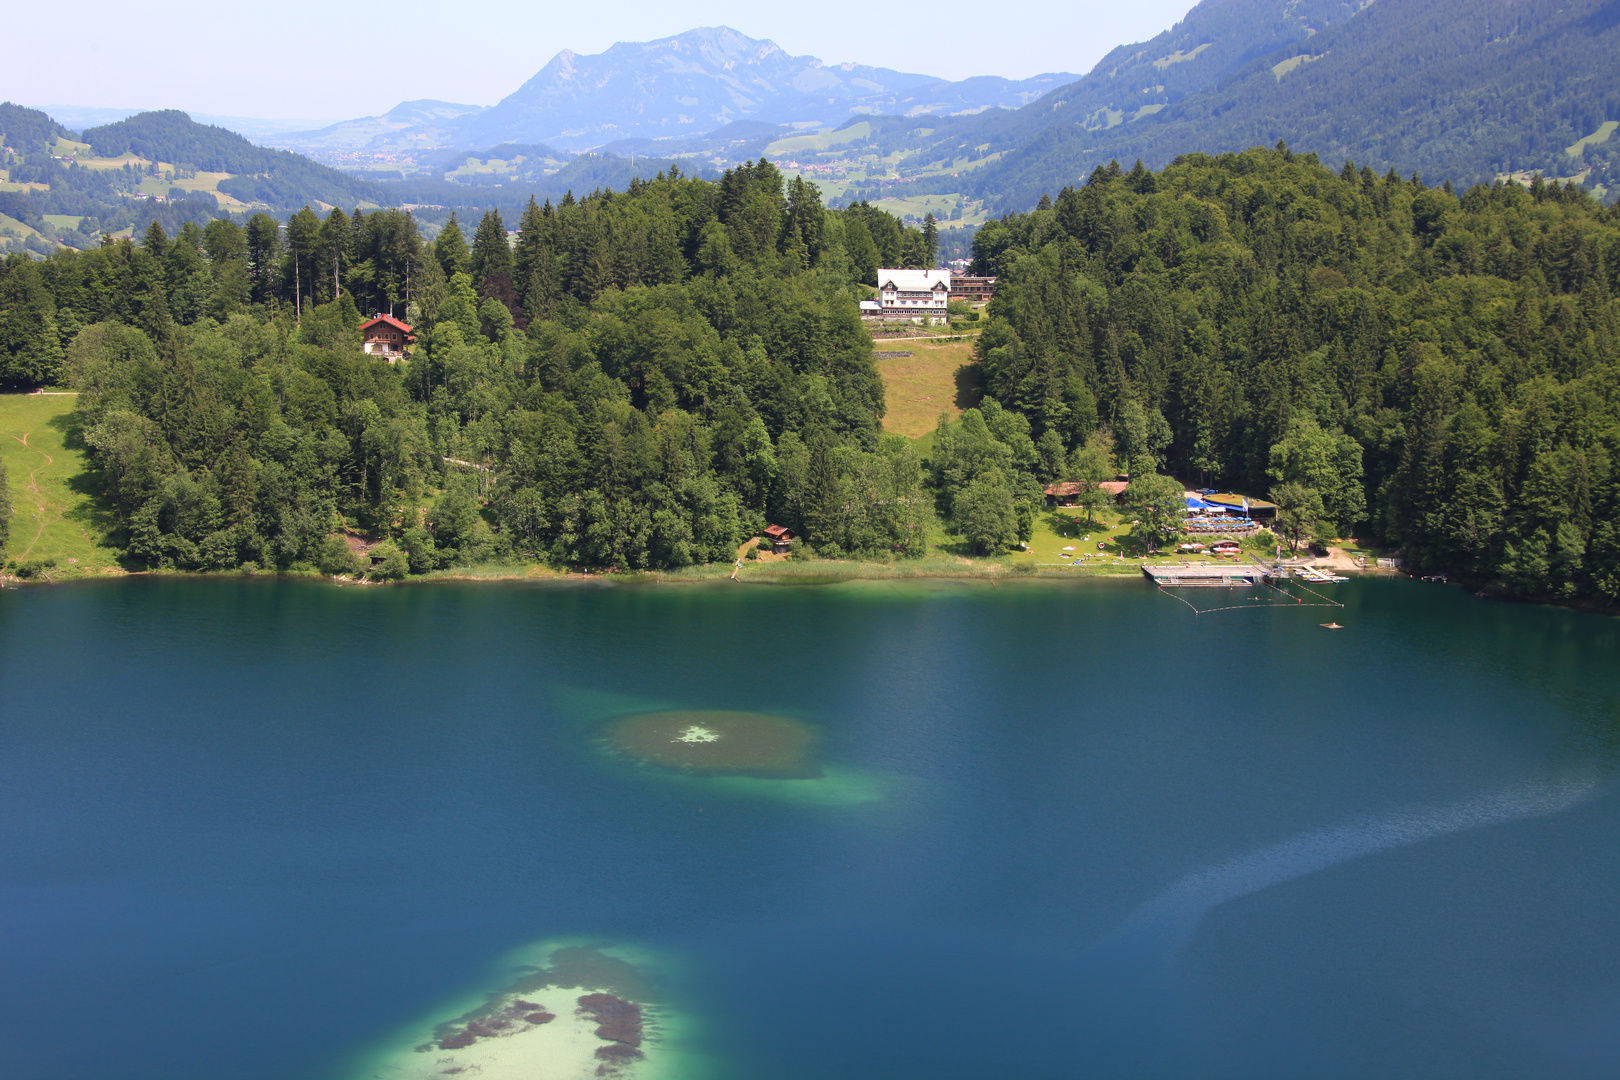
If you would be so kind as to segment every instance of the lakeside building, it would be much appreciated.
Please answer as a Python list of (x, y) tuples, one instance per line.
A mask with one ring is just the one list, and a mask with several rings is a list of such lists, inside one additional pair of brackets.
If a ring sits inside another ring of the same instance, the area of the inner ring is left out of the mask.
[(932, 324), (943, 324), (947, 319), (947, 305), (950, 297), (952, 272), (948, 269), (917, 270), (880, 268), (877, 273), (881, 316), (891, 318), (897, 317)]
[(368, 355), (386, 358), (391, 362), (402, 357), (409, 346), (414, 344), (416, 340), (411, 326), (387, 314), (378, 313), (370, 320), (362, 324), (363, 350)]
[(949, 299), (977, 303), (988, 302), (994, 296), (997, 278), (992, 276), (953, 275), (950, 284)]
[(762, 537), (770, 543), (775, 553), (785, 553), (789, 551), (795, 538), (794, 533), (789, 529), (783, 526), (773, 524), (767, 526)]

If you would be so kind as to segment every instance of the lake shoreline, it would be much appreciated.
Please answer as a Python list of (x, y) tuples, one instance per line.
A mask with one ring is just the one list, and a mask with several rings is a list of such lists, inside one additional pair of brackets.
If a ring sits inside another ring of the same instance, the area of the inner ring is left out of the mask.
[[(800, 560), (766, 563), (745, 563), (734, 578), (732, 563), (714, 563), (668, 571), (651, 570), (579, 572), (559, 571), (538, 563), (486, 564), (442, 570), (397, 581), (374, 581), (342, 575), (334, 579), (316, 571), (254, 571), (232, 570), (208, 572), (157, 570), (106, 572), (55, 578), (45, 576), (26, 579), (0, 574), (0, 589), (133, 579), (263, 579), (317, 581), (341, 587), (423, 586), (438, 583), (541, 583), (590, 585), (706, 585), (730, 581), (742, 585), (800, 586), (836, 584), (853, 581), (947, 581), (997, 584), (1004, 581), (1115, 580), (1141, 576), (1142, 561), (1051, 567), (1026, 564), (927, 557), (922, 559), (890, 562), (847, 560)], [(1603, 606), (1588, 598), (1529, 597), (1492, 589), (1488, 583), (1456, 578), (1450, 582), (1482, 599), (1560, 608), (1620, 618), (1620, 608)], [(1335, 572), (1358, 578), (1416, 578), (1399, 570), (1338, 565)], [(1148, 565), (1175, 565), (1170, 561)]]
[[(393, 581), (378, 581), (344, 575), (333, 577), (314, 571), (223, 570), (203, 572), (156, 569), (57, 577), (42, 576), (25, 579), (0, 574), (0, 586), (65, 585), (81, 582), (137, 578), (190, 579), (281, 579), (319, 581), (357, 587), (425, 585), (435, 583), (586, 582), (681, 585), (733, 581), (739, 584), (809, 583), (836, 580), (958, 580), (1001, 581), (1140, 577), (1143, 565), (1180, 565), (1174, 562), (1148, 563), (1136, 561), (1091, 565), (1045, 567), (1028, 564), (929, 558), (894, 562), (819, 559), (769, 563), (746, 563), (737, 571), (732, 563), (714, 563), (666, 571), (655, 570), (574, 572), (555, 570), (538, 563), (492, 564), (453, 568)], [(1359, 577), (1402, 577), (1393, 570), (1356, 570)]]

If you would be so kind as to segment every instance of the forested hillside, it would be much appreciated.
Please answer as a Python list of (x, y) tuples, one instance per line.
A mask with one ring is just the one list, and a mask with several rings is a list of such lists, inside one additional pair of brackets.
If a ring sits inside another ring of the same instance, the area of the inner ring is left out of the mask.
[[(1181, 23), (1152, 41), (1116, 50), (1085, 78), (1020, 110), (907, 125), (898, 184), (883, 183), (881, 194), (955, 193), (989, 200), (996, 211), (1023, 210), (1113, 159), (1159, 168), (1188, 151), (1226, 152), (1279, 141), (1334, 161), (1349, 157), (1373, 167), (1465, 186), (1511, 172), (1573, 178), (1607, 196), (1620, 182), (1612, 167), (1620, 147), (1604, 124), (1620, 117), (1620, 3), (1610, 0), (1528, 3), (1523, 0), (1379, 0), (1371, 4), (1266, 0), (1204, 0)], [(855, 185), (853, 195), (878, 197), (878, 187)]]
[(115, 157), (128, 153), (206, 171), (232, 173), (232, 177), (220, 182), (218, 189), (246, 203), (262, 202), (272, 207), (293, 207), (312, 201), (351, 205), (363, 201), (386, 205), (387, 201), (374, 185), (290, 152), (259, 147), (232, 131), (194, 122), (186, 113), (175, 110), (141, 113), (122, 121), (84, 131), (83, 136), (99, 157)]
[[(342, 528), (388, 536), (386, 574), (507, 556), (589, 567), (672, 567), (724, 558), (768, 521), (794, 527), (818, 553), (916, 554), (937, 515), (985, 554), (1029, 538), (1044, 481), (1090, 483), (1129, 470), (1144, 542), (1173, 537), (1181, 485), (1158, 474), (1274, 497), (1294, 539), (1353, 535), (1398, 549), (1414, 568), (1450, 571), (1503, 592), (1612, 606), (1620, 601), (1620, 215), (1572, 185), (1480, 185), (1463, 192), (1348, 164), (1336, 172), (1282, 147), (1217, 157), (1188, 154), (1163, 171), (1102, 169), (1033, 212), (988, 223), (975, 238), (975, 268), (1002, 281), (976, 352), (986, 398), (937, 430), (925, 461), (909, 440), (883, 433), (884, 394), (853, 302), (877, 266), (917, 260), (923, 236), (865, 204), (829, 213), (812, 188), (761, 162), (729, 171), (718, 183), (668, 173), (652, 182), (525, 210), (515, 246), (492, 211), (467, 235), (453, 219), (428, 248), (405, 212), (297, 213), (283, 233), (269, 216), (209, 223), (37, 262), (15, 255), (0, 269), (0, 377), (16, 385), (67, 380), (82, 389), (78, 417), (136, 560), (179, 568), (352, 566)], [(412, 357), (395, 365), (359, 353), (357, 325), (372, 310), (403, 315), (420, 337)]]
[[(828, 214), (811, 188), (762, 163), (730, 171), (718, 184), (671, 174), (621, 193), (528, 208), (513, 247), (497, 214), (486, 214), (468, 242), (457, 225), (426, 248), (407, 213), (295, 214), (283, 239), (271, 218), (186, 226), (172, 239), (155, 225), (143, 239), (37, 261), (14, 255), (0, 267), (0, 378), (24, 384), (66, 380), (81, 389), (77, 415), (135, 560), (159, 567), (214, 569), (242, 566), (356, 568), (339, 532), (345, 525), (390, 537), (386, 575), (509, 554), (586, 567), (673, 567), (725, 558), (771, 519), (814, 532), (823, 550), (915, 551), (928, 505), (910, 441), (882, 434), (883, 392), (854, 303), (854, 283), (900, 256), (909, 238), (893, 218), (863, 207)], [(410, 360), (392, 365), (359, 352), (360, 313), (391, 309), (413, 323), (420, 339)]]
[(1071, 454), (1070, 470), (1088, 467), (1076, 454), (1097, 423), (1109, 425), (1118, 458), (1137, 472), (1167, 466), (1187, 478), (1259, 493), (1291, 485), (1284, 507), (1319, 535), (1371, 536), (1399, 547), (1414, 567), (1450, 570), (1522, 595), (1620, 599), (1620, 216), (1570, 185), (1480, 186), (1461, 193), (1346, 164), (1339, 174), (1281, 148), (1221, 156), (1188, 155), (1163, 172), (1101, 170), (1042, 209), (990, 223), (977, 233), (975, 269), (1002, 277), (979, 353), (988, 394), (1027, 417), (1036, 440)]

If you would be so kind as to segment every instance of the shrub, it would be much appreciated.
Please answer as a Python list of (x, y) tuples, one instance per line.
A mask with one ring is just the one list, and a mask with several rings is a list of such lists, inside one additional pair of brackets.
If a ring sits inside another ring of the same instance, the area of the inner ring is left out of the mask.
[(346, 574), (359, 575), (365, 571), (366, 563), (350, 549), (343, 536), (333, 533), (325, 538), (319, 550), (316, 561), (317, 567), (323, 574), (334, 575)]
[(381, 544), (370, 552), (372, 558), (382, 557), (380, 562), (374, 562), (369, 573), (374, 580), (394, 581), (404, 579), (410, 572), (409, 559), (403, 551), (391, 544)]

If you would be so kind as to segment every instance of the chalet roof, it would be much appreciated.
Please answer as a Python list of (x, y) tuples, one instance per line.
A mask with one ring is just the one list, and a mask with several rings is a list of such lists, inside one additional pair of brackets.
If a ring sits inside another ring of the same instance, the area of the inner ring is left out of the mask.
[(766, 527), (764, 531), (765, 535), (777, 539), (791, 536), (791, 530), (783, 526), (773, 524)]
[(1116, 496), (1122, 493), (1128, 488), (1128, 481), (1103, 481), (1098, 485), (1100, 489)]
[(924, 292), (942, 288), (948, 292), (952, 273), (949, 269), (920, 270), (916, 269), (892, 269), (880, 268), (876, 274), (880, 289), (894, 288), (900, 291), (913, 292)]
[(412, 333), (412, 327), (388, 314), (378, 314), (371, 319), (363, 323), (360, 328), (362, 332), (366, 331), (379, 324), (385, 324), (408, 334)]

